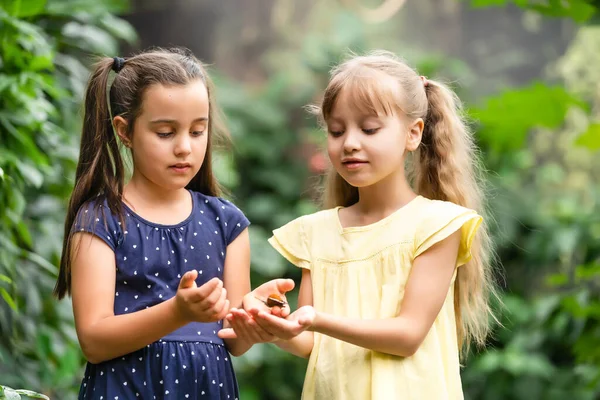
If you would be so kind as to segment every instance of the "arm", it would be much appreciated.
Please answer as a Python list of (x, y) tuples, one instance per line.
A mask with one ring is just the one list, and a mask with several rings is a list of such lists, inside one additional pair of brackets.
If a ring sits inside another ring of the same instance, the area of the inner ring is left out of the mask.
[[(312, 351), (314, 343), (314, 332), (306, 331), (293, 338), (288, 340), (280, 339), (274, 342), (277, 346), (286, 351), (299, 357), (308, 358)], [(302, 269), (302, 278), (299, 291), (298, 302), (298, 308), (305, 306), (313, 306), (313, 299), (311, 275), (310, 270), (306, 269)]]
[(455, 268), (460, 240), (460, 232), (456, 232), (450, 237), (435, 245), (415, 259), (406, 287), (399, 315), (393, 318), (377, 320), (365, 320), (340, 317), (315, 311), (312, 307), (301, 307), (285, 320), (275, 318), (263, 312), (255, 312), (254, 316), (262, 327), (278, 337), (293, 337), (308, 329), (369, 349), (393, 355), (408, 357), (414, 354), (422, 343), (438, 315), (447, 295)]
[[(77, 334), (83, 353), (91, 363), (98, 363), (133, 352), (155, 341), (195, 319), (190, 312), (182, 312), (183, 309), (191, 310), (191, 306), (182, 306), (180, 301), (195, 301), (188, 297), (182, 300), (183, 291), (207, 300), (211, 305), (206, 308), (206, 303), (200, 304), (203, 310), (209, 310), (213, 307), (224, 307), (225, 300), (220, 281), (215, 278), (200, 288), (195, 288), (195, 275), (189, 272), (184, 275), (177, 296), (150, 308), (123, 315), (114, 316), (114, 303), (116, 272), (115, 255), (111, 248), (96, 236), (86, 233), (78, 233), (73, 236), (71, 276), (73, 307)], [(210, 318), (215, 320), (222, 319), (221, 313)]]
[[(230, 304), (237, 308), (241, 307), (244, 296), (251, 290), (250, 279), (250, 246), (248, 228), (246, 228), (233, 242), (228, 245), (224, 266), (224, 286), (227, 291)], [(230, 353), (234, 356), (239, 356), (245, 353), (253, 344), (238, 338), (226, 338), (225, 343)], [(224, 328), (228, 328), (229, 324), (228, 320), (224, 318)]]

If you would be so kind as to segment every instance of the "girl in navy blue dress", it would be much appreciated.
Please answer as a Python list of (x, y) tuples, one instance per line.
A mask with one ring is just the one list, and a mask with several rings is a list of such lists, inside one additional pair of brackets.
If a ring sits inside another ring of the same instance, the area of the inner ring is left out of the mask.
[[(230, 355), (241, 355), (260, 339), (248, 340), (222, 340), (217, 335), (231, 306), (242, 307), (256, 298), (275, 291), (282, 294), (294, 286), (289, 280), (271, 281), (250, 293), (248, 219), (233, 204), (221, 198), (218, 184), (213, 175), (211, 160), (212, 144), (226, 138), (226, 133), (218, 123), (211, 83), (202, 64), (187, 51), (157, 49), (128, 58), (106, 58), (99, 61), (88, 84), (80, 156), (65, 226), (65, 237), (59, 277), (54, 293), (60, 298), (71, 294), (78, 338), (88, 362), (78, 399), (237, 399), (239, 395)], [(131, 179), (124, 185), (124, 165), (121, 155), (121, 144), (130, 150), (132, 162)], [(116, 72), (109, 86), (111, 71)]]

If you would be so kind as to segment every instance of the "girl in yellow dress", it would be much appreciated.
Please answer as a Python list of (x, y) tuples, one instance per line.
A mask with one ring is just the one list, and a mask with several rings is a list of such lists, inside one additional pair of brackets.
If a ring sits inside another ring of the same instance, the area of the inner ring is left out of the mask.
[(310, 357), (302, 395), (302, 399), (345, 400), (389, 399), (420, 400), (462, 399), (459, 353), (471, 343), (484, 345), (491, 313), (488, 300), (494, 292), (489, 261), (489, 239), (481, 216), (483, 195), (478, 178), (478, 158), (472, 135), (461, 118), (459, 101), (454, 93), (444, 85), (421, 76), (391, 53), (380, 51), (368, 55), (354, 57), (334, 69), (319, 112), (328, 133), (327, 148), (332, 166), (325, 188), (325, 210), (299, 218), (276, 230), (269, 243), (303, 272), (299, 295), (299, 308), (285, 319), (255, 309), (243, 310), (233, 309), (228, 317), (233, 329), (222, 331), (219, 335), (252, 337), (254, 341), (273, 341), (280, 347), (299, 356)]

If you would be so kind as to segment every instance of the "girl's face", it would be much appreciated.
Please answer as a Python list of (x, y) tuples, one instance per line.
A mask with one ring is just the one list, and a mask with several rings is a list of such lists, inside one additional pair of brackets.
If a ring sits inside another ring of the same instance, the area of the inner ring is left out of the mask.
[(125, 120), (119, 116), (114, 119), (118, 134), (126, 145), (132, 149), (134, 168), (132, 181), (147, 181), (163, 189), (172, 190), (184, 188), (199, 171), (205, 158), (208, 136), (209, 99), (207, 90), (202, 81), (198, 80), (185, 85), (166, 86), (159, 84), (152, 85), (145, 91), (141, 113), (136, 120), (131, 137), (127, 137)]
[(415, 150), (419, 144), (423, 127), (423, 122), (421, 118), (408, 122), (406, 116), (395, 113), (388, 115), (381, 114), (377, 115), (364, 113), (354, 105), (348, 95), (342, 89), (327, 120), (328, 139), (327, 143), (328, 153), (335, 170), (351, 185), (357, 187), (367, 187), (375, 184), (387, 178), (403, 177), (405, 152)]

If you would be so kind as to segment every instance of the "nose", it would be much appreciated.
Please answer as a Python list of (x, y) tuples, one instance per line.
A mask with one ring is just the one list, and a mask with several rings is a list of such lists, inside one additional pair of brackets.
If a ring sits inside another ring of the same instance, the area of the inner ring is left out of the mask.
[(174, 151), (175, 155), (179, 157), (189, 155), (191, 152), (191, 139), (187, 133), (182, 133), (177, 135), (178, 136), (176, 140), (175, 145)]
[(356, 151), (360, 150), (361, 145), (360, 142), (360, 131), (356, 129), (347, 129), (344, 136), (344, 140), (343, 144), (344, 152), (350, 154)]

